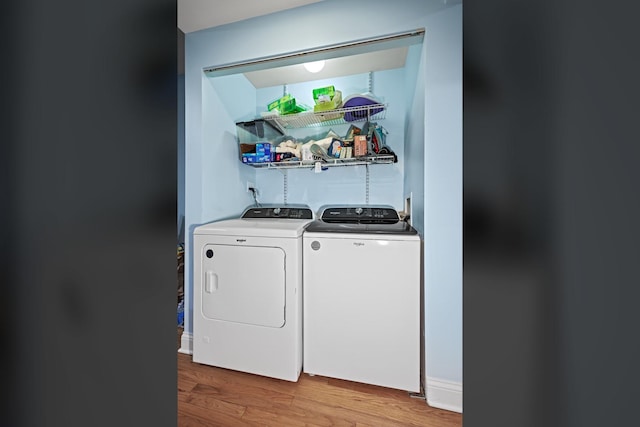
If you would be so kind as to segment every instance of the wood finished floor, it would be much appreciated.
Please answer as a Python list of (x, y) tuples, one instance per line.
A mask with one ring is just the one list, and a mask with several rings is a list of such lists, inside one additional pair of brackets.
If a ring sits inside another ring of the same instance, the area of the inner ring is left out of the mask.
[[(317, 376), (312, 377), (303, 373), (297, 383), (280, 380), (193, 363), (190, 355), (178, 354), (178, 426), (187, 426), (336, 426), (373, 427), (402, 426), (431, 427), (457, 427), (462, 425), (462, 414), (429, 407), (423, 399), (413, 398), (403, 391)], [(183, 333), (179, 329), (178, 337)]]

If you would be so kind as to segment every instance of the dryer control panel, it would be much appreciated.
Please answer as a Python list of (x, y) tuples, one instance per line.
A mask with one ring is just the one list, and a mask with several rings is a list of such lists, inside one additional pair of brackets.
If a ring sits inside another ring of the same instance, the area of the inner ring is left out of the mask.
[(240, 218), (272, 218), (295, 219), (313, 219), (313, 214), (312, 209), (305, 207), (276, 206), (272, 207), (258, 207), (248, 208)]

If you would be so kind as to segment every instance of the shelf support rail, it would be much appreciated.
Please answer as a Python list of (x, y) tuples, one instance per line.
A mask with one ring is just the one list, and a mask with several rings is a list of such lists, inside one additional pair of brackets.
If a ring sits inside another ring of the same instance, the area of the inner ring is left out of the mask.
[(370, 181), (370, 177), (369, 164), (364, 165), (366, 169), (365, 180), (365, 204), (369, 206), (369, 195)]
[(287, 205), (288, 193), (288, 170), (286, 169), (280, 169), (283, 174), (283, 201), (284, 205)]

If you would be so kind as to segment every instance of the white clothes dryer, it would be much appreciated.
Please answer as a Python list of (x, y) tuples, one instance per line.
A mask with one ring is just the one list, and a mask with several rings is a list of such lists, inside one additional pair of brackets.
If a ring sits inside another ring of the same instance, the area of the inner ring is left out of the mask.
[(306, 225), (313, 220), (313, 212), (307, 207), (286, 205), (247, 208), (240, 218), (220, 221), (198, 226), (194, 231), (194, 279), (193, 362), (291, 381), (298, 381), (302, 363), (302, 234)]

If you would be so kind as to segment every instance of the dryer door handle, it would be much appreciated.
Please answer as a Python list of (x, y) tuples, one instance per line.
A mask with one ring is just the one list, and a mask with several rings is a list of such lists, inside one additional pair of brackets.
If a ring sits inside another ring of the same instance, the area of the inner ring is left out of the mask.
[(218, 287), (218, 276), (212, 271), (207, 271), (205, 275), (205, 292), (210, 293), (217, 291)]

